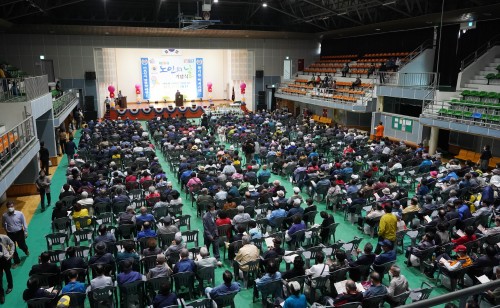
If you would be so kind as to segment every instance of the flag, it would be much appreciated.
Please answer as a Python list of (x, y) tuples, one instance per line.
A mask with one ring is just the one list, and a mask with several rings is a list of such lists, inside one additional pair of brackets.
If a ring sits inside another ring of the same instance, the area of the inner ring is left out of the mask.
[(232, 97), (231, 98), (234, 103), (235, 100), (235, 94), (234, 85), (232, 88)]

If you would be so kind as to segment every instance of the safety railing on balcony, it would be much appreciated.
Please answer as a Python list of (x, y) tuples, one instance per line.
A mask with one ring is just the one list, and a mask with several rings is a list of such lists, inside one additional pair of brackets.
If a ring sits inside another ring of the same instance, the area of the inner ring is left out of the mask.
[(36, 134), (34, 128), (34, 120), (32, 115), (24, 120), (19, 124), (0, 136), (0, 175), (2, 175), (10, 169), (16, 159), (25, 153), (36, 140)]
[(438, 83), (438, 74), (433, 72), (425, 73), (411, 73), (389, 72), (379, 72), (378, 74), (377, 85), (390, 86), (402, 87), (415, 88), (435, 88)]
[(422, 117), (431, 118), (468, 125), (480, 126), (500, 130), (500, 106), (484, 104), (478, 104), (466, 102), (440, 101), (431, 100), (424, 102)]
[(0, 79), (1, 84), (0, 89), (0, 101), (10, 102), (31, 100), (41, 96), (49, 92), (48, 81), (47, 75), (30, 77), (10, 78)]
[(77, 95), (78, 91), (74, 89), (70, 89), (70, 90), (65, 91), (62, 96), (59, 97), (53, 101), (53, 109), (54, 115), (55, 117), (59, 117), (61, 113), (65, 111), (74, 101), (76, 98), (77, 100)]
[(433, 46), (433, 40), (431, 39), (427, 39), (429, 40), (426, 40), (401, 60), (401, 64), (399, 67), (399, 71), (403, 67), (409, 63), (427, 49), (432, 48)]
[(499, 45), (500, 45), (500, 34), (496, 34), (498, 35), (493, 36), (488, 42), (482, 45), (472, 53), (466, 57), (461, 61), (461, 65), (460, 70), (462, 71), (468, 66), (474, 62), (480, 57), (493, 47)]
[(326, 101), (331, 101), (336, 103), (348, 105), (367, 106), (369, 102), (373, 99), (373, 85), (376, 83), (373, 76), (369, 83), (363, 83), (364, 86), (357, 86), (353, 88), (349, 88), (350, 82), (342, 88), (338, 87), (337, 88), (325, 87), (317, 87), (305, 85), (301, 86), (300, 85), (284, 83), (278, 84), (278, 88), (277, 93), (287, 95), (296, 96), (300, 97), (301, 96), (313, 99), (316, 99)]

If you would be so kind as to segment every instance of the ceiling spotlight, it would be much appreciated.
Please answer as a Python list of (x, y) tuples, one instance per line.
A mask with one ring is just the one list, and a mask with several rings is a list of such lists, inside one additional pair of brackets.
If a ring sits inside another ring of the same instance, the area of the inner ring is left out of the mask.
[(267, 3), (265, 1), (262, 5), (263, 7), (267, 7)]
[(382, 30), (379, 28), (374, 29), (377, 31), (378, 31)]
[(220, 1), (218, 0), (213, 0), (213, 3), (218, 3)]

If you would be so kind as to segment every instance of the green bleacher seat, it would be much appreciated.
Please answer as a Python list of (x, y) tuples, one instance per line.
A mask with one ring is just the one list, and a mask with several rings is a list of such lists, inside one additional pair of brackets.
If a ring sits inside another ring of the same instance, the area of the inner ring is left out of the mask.
[(468, 90), (464, 90), (461, 94), (463, 97), (468, 96), (470, 95), (470, 91)]

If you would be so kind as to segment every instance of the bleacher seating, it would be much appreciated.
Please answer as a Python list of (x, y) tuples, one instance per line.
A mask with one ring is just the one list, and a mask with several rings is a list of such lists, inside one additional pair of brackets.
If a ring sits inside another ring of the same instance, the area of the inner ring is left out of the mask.
[(453, 99), (447, 102), (449, 106), (448, 108), (443, 108), (439, 109), (438, 114), (443, 117), (459, 120), (473, 121), (477, 124), (500, 124), (500, 93), (495, 92), (477, 91), (472, 91), (466, 90), (461, 93), (462, 99)]
[[(463, 149), (460, 149), (459, 154), (454, 156), (456, 157), (454, 158), (466, 161), (469, 160), (473, 162), (477, 162), (478, 161), (481, 154), (481, 153), (476, 152)], [(489, 163), (489, 167), (494, 168), (498, 162), (499, 164), (500, 162), (500, 157), (494, 157), (492, 158), (491, 158)]]

